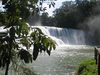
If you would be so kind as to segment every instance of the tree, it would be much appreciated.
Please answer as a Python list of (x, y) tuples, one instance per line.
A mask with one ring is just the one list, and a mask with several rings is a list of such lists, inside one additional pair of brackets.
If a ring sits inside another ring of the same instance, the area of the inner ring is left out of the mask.
[(48, 13), (42, 13), (41, 18), (42, 25), (48, 25), (49, 24), (48, 21)]
[[(14, 56), (17, 56), (26, 63), (32, 62), (32, 60), (36, 60), (37, 57), (39, 52), (45, 51), (50, 55), (51, 50), (56, 48), (55, 47), (54, 41), (47, 36), (43, 34), (41, 30), (38, 28), (32, 28), (25, 22), (30, 14), (33, 14), (38, 12), (39, 11), (38, 6), (37, 4), (38, 0), (2, 0), (2, 4), (4, 5), (5, 12), (2, 14), (0, 13), (1, 16), (5, 15), (5, 19), (0, 20), (2, 23), (0, 24), (3, 24), (4, 29), (8, 30), (5, 32), (0, 32), (0, 44), (1, 42), (0, 47), (0, 67), (6, 68), (5, 75), (8, 75), (8, 72), (10, 63), (13, 63), (13, 61), (12, 61)], [(33, 51), (31, 55), (28, 50), (29, 50), (30, 47), (33, 47)], [(15, 52), (15, 54), (12, 53)], [(1, 21), (3, 20), (4, 22)], [(32, 32), (29, 31), (31, 30)], [(24, 47), (26, 48), (23, 48)]]
[[(61, 7), (55, 10), (53, 15), (54, 15), (55, 22), (55, 26), (61, 27), (72, 28), (79, 28), (78, 25), (82, 23), (86, 20), (91, 16), (95, 16), (100, 14), (99, 11), (100, 13), (99, 4), (100, 6), (100, 1), (98, 0), (89, 0), (91, 1), (87, 0), (77, 0), (75, 1), (67, 1), (63, 2)], [(87, 29), (89, 29), (87, 25), (86, 28), (85, 25), (81, 26), (84, 27), (85, 27), (85, 29), (89, 30)]]
[(53, 17), (48, 15), (48, 13), (47, 12), (43, 12), (41, 16), (40, 17), (41, 24), (44, 26), (54, 26), (54, 22), (55, 22)]
[(60, 8), (55, 10), (54, 13), (54, 17), (56, 22), (55, 26), (63, 27), (70, 28), (76, 28), (76, 25), (78, 18), (77, 14), (78, 16), (78, 11), (76, 7), (77, 5), (76, 6), (75, 2), (71, 1), (65, 1), (67, 2), (63, 2), (62, 6)]

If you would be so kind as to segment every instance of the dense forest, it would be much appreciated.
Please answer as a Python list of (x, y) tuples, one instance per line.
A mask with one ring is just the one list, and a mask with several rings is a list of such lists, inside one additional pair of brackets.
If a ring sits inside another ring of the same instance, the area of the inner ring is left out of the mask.
[[(31, 25), (37, 25), (37, 22), (39, 22), (44, 26), (53, 26), (67, 28), (81, 29), (86, 31), (90, 31), (95, 39), (96, 44), (100, 44), (99, 37), (100, 39), (100, 35), (99, 20), (100, 22), (99, 16), (100, 6), (99, 8), (100, 2), (99, 0), (81, 0), (69, 1), (63, 2), (61, 7), (57, 9), (53, 12), (53, 16), (49, 16), (47, 12), (45, 12), (46, 9), (41, 7), (42, 6), (42, 2), (40, 2), (40, 3), (41, 11), (43, 12), (41, 15), (38, 13), (40, 10), (37, 4), (38, 2), (38, 0), (1, 0), (3, 5), (5, 6), (2, 8), (6, 10), (4, 11), (0, 10), (0, 27), (4, 26), (3, 27), (8, 31), (4, 32), (0, 32), (0, 68), (4, 68), (5, 70), (5, 75), (8, 75), (9, 66), (12, 64), (16, 65), (14, 66), (19, 66), (19, 68), (21, 68), (17, 63), (20, 61), (18, 60), (23, 60), (24, 63), (29, 63), (37, 59), (39, 53), (45, 52), (49, 55), (51, 54), (51, 50), (56, 48), (55, 43), (54, 41), (42, 33), (42, 32), (39, 28), (32, 28), (25, 22), (27, 22)], [(50, 5), (49, 3), (49, 7), (54, 6), (55, 3), (52, 1)], [(32, 45), (32, 51), (33, 49), (32, 54), (28, 51)], [(24, 46), (25, 48), (24, 50), (20, 45)], [(18, 70), (18, 68), (14, 70)], [(30, 74), (28, 75), (32, 75), (34, 74)], [(31, 33), (28, 32), (32, 31)], [(27, 71), (30, 73), (32, 72)], [(20, 75), (22, 75), (21, 72)], [(31, 30), (33, 29), (33, 31)], [(24, 73), (24, 70), (23, 71)]]
[[(85, 21), (90, 19), (94, 17), (92, 16), (98, 16), (100, 13), (99, 14), (100, 8), (99, 10), (100, 1), (98, 0), (89, 0), (91, 1), (87, 0), (78, 0), (74, 1), (67, 1), (63, 2), (61, 7), (53, 11), (53, 16), (49, 16), (47, 12), (42, 13), (42, 16), (41, 14), (39, 18), (39, 14), (35, 14), (34, 18), (33, 16), (30, 16), (29, 20), (27, 21), (31, 23), (32, 21), (33, 23), (34, 26), (34, 23), (39, 21), (40, 20), (42, 25), (45, 26), (52, 26), (61, 27), (68, 28), (72, 28), (77, 29), (75, 28), (81, 29), (85, 29), (85, 30), (89, 29), (87, 25), (82, 26), (82, 25)], [(81, 27), (79, 26), (80, 24), (81, 26)], [(31, 21), (29, 21), (30, 19)]]
[[(51, 16), (49, 16), (48, 12), (45, 12), (45, 11), (40, 15), (39, 13), (35, 13), (33, 17), (33, 15), (30, 15), (27, 21), (30, 25), (34, 25), (38, 22), (42, 23), (41, 24), (41, 25), (46, 26), (53, 26), (67, 28), (81, 29), (88, 30), (90, 29), (89, 26), (85, 23), (88, 19), (89, 21), (92, 20), (96, 16), (100, 15), (100, 6), (99, 8), (100, 4), (100, 0), (77, 0), (73, 1), (67, 1), (63, 2), (61, 7), (56, 9), (53, 11), (53, 15)], [(4, 20), (6, 16), (3, 12), (3, 14), (0, 13), (0, 18), (1, 16), (0, 20), (0, 24), (4, 23)]]
[[(54, 18), (56, 23), (54, 25), (59, 27), (74, 28), (81, 28), (77, 25), (81, 24), (87, 20), (90, 16), (94, 16), (99, 15), (99, 9), (100, 11), (99, 7), (97, 7), (100, 3), (99, 1), (93, 0), (90, 1), (86, 0), (81, 1), (77, 0), (74, 2), (70, 1), (70, 2), (67, 1), (63, 3), (61, 7), (60, 8), (55, 10), (54, 13)], [(84, 28), (85, 30), (89, 28), (87, 27)], [(95, 7), (97, 11), (94, 11)], [(84, 26), (86, 26), (85, 24)]]
[(100, 20), (99, 22), (100, 18), (100, 0), (77, 0), (73, 1), (67, 1), (63, 2), (61, 7), (54, 10), (53, 12), (53, 16), (48, 16), (50, 15), (46, 12), (42, 13), (43, 14), (39, 16), (39, 14), (35, 14), (34, 18), (33, 16), (30, 16), (29, 20), (28, 22), (32, 25), (36, 25), (34, 24), (38, 22), (41, 23), (41, 25), (46, 26), (54, 26), (58, 27), (67, 28), (80, 29), (86, 31), (90, 31), (90, 32), (92, 35), (94, 40), (94, 44), (100, 44), (99, 37), (100, 39), (100, 30), (99, 32), (100, 28), (99, 29), (100, 25)]

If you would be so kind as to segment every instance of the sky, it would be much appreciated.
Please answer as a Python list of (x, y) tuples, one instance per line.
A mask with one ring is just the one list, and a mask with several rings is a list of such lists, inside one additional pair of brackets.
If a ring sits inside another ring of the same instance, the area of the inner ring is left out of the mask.
[(3, 6), (1, 5), (2, 3), (0, 0), (0, 8), (1, 10)]
[[(55, 1), (55, 7), (48, 8), (50, 7), (46, 4), (48, 3), (44, 3), (44, 5), (42, 5), (47, 7), (47, 10), (44, 12), (48, 12), (49, 16), (52, 16), (53, 13), (52, 13), (55, 9), (59, 8), (62, 4), (62, 2), (69, 1), (74, 1), (72, 0), (59, 0)], [(2, 9), (1, 0), (0, 2), (0, 9)], [(50, 0), (46, 0), (48, 1)]]
[(45, 12), (48, 12), (49, 16), (52, 16), (53, 12), (52, 14), (53, 11), (61, 6), (62, 6), (62, 2), (69, 1), (74, 1), (72, 0), (59, 0), (55, 1), (55, 7), (48, 8), (50, 7), (45, 3), (44, 4), (45, 7), (46, 5), (47, 9)]

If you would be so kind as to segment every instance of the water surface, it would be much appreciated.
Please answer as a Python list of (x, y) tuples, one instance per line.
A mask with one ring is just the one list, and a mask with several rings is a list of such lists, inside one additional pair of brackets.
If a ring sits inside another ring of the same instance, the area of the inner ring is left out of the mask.
[(55, 48), (57, 49), (52, 51), (50, 56), (49, 56), (45, 53), (44, 52), (41, 54), (39, 54), (39, 56), (36, 61), (35, 61), (31, 64), (28, 66), (32, 67), (34, 72), (39, 75), (72, 75), (73, 72), (78, 69), (78, 67), (79, 63), (87, 59), (93, 58), (94, 56), (94, 48), (93, 46), (77, 45), (64, 45), (66, 46), (62, 46)]

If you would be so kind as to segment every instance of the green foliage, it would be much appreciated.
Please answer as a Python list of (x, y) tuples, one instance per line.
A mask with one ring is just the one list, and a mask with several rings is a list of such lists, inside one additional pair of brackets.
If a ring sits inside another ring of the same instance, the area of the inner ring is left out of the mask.
[(42, 24), (43, 25), (47, 25), (48, 27), (48, 22), (49, 18), (48, 17), (48, 13), (42, 13), (41, 18), (40, 17)]
[[(32, 67), (29, 67), (25, 64), (27, 63), (23, 61), (25, 60), (20, 60), (20, 56), (19, 58), (18, 53), (17, 54), (15, 50), (12, 50), (12, 56), (11, 63), (9, 67), (9, 75), (36, 75), (34, 72)], [(1, 71), (0, 70), (0, 75), (4, 75), (4, 70), (6, 69), (1, 67), (0, 69)], [(27, 58), (26, 55), (25, 57)]]
[(97, 72), (97, 68), (96, 61), (93, 59), (89, 60), (87, 60), (81, 63), (80, 62), (79, 68), (77, 74), (78, 75), (98, 75)]
[(6, 20), (7, 15), (5, 13), (1, 12), (0, 15), (0, 26), (4, 24), (8, 23), (7, 18)]
[[(15, 59), (13, 57), (17, 55), (20, 60), (22, 60), (26, 63), (32, 62), (32, 58), (34, 60), (36, 60), (37, 57), (39, 52), (45, 51), (50, 55), (51, 50), (54, 49), (55, 49), (55, 45), (53, 41), (54, 40), (51, 40), (48, 36), (44, 35), (40, 29), (38, 28), (31, 28), (28, 24), (27, 26), (26, 20), (30, 14), (38, 13), (39, 9), (37, 5), (38, 0), (2, 0), (2, 4), (4, 5), (5, 13), (0, 13), (0, 16), (4, 17), (2, 18), (4, 19), (0, 19), (0, 21), (4, 28), (4, 29), (8, 30), (5, 32), (1, 32), (0, 35), (0, 68), (2, 67), (6, 69), (5, 74), (6, 75), (8, 75), (9, 66), (12, 62), (13, 65), (13, 61), (11, 60)], [(32, 55), (29, 51), (30, 47), (32, 47), (33, 45), (33, 50)], [(32, 32), (30, 31), (31, 29), (32, 31)], [(14, 53), (15, 51), (15, 55)]]
[[(55, 45), (53, 41), (54, 40), (51, 40), (48, 36), (44, 35), (40, 29), (38, 28), (32, 28), (33, 31), (30, 33), (29, 34), (30, 27), (24, 25), (24, 28), (23, 26), (17, 27), (11, 26), (11, 29), (10, 27), (9, 32), (3, 35), (3, 33), (1, 33), (0, 40), (1, 45), (0, 46), (0, 67), (6, 67), (6, 64), (10, 63), (9, 64), (13, 61), (11, 61), (13, 56), (15, 55), (12, 55), (12, 50), (15, 50), (16, 54), (17, 52), (19, 57), (22, 61), (23, 59), (25, 63), (27, 63), (32, 62), (32, 58), (34, 60), (36, 60), (37, 57), (39, 52), (46, 51), (48, 54), (49, 56), (52, 49), (55, 49)], [(31, 55), (28, 50), (29, 50), (29, 49), (32, 45), (33, 47), (33, 54)], [(25, 47), (25, 49), (22, 48)], [(18, 30), (21, 29), (20, 31)], [(20, 46), (21, 45), (23, 46)]]
[(74, 3), (76, 2), (69, 1), (65, 1), (67, 2), (63, 2), (62, 6), (58, 9), (57, 8), (54, 12), (54, 18), (56, 22), (55, 21), (55, 26), (61, 27), (72, 28), (76, 28), (76, 25), (78, 24), (76, 24), (78, 20), (79, 15), (78, 12), (77, 8), (77, 4)]
[(45, 35), (44, 35), (40, 29), (39, 28), (35, 28), (34, 32), (32, 32), (30, 36), (31, 36), (33, 41), (34, 41), (33, 50), (33, 60), (36, 60), (37, 57), (39, 52), (43, 53), (42, 52), (42, 51), (46, 51), (50, 56), (50, 51), (53, 49), (55, 49), (55, 46), (53, 40), (49, 38)]
[[(100, 13), (99, 14), (100, 10), (99, 8), (100, 2), (100, 1), (96, 0), (98, 1), (94, 0), (89, 0), (91, 1), (87, 0), (78, 0), (74, 1), (69, 1), (63, 2), (63, 3), (61, 7), (56, 9), (54, 12), (53, 16), (55, 24), (55, 26), (61, 27), (72, 28), (78, 28), (78, 25), (84, 22), (87, 18), (92, 16), (99, 15)], [(85, 29), (89, 29), (87, 25), (85, 28), (85, 25), (83, 26)], [(96, 8), (96, 10), (93, 9)]]
[(18, 54), (21, 59), (25, 61), (25, 63), (29, 63), (31, 61), (32, 63), (32, 55), (27, 51), (23, 49), (22, 48), (19, 52), (19, 54)]
[(44, 26), (54, 26), (56, 21), (54, 18), (56, 17), (52, 16), (48, 16), (50, 15), (46, 12), (43, 12), (41, 16), (40, 15), (41, 24)]

